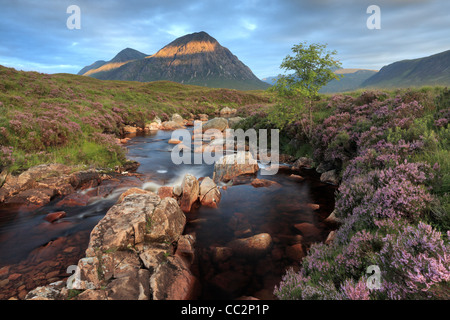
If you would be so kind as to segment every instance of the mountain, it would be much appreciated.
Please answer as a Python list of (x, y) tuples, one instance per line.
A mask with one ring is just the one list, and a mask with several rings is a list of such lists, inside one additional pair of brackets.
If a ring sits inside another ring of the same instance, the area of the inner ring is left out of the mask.
[(331, 93), (353, 91), (359, 89), (364, 81), (377, 74), (377, 70), (357, 69), (340, 69), (334, 72), (343, 76), (340, 80), (334, 80), (330, 81), (327, 85), (321, 88), (320, 93)]
[(136, 50), (130, 48), (126, 48), (118, 53), (113, 59), (108, 62), (101, 60), (97, 61), (91, 65), (83, 68), (78, 74), (81, 75), (91, 76), (99, 73), (116, 69), (126, 64), (127, 63), (141, 59), (144, 59), (147, 55)]
[[(334, 80), (330, 81), (327, 85), (321, 88), (320, 93), (331, 93), (351, 91), (355, 90), (361, 87), (362, 83), (366, 80), (378, 72), (376, 70), (358, 69), (337, 69), (334, 73), (342, 75), (342, 78), (339, 80)], [(273, 85), (276, 81), (277, 77), (269, 77), (261, 79), (271, 85)]]
[(220, 45), (218, 41), (205, 32), (199, 32), (179, 37), (154, 54), (149, 56), (123, 54), (121, 60), (113, 60), (94, 69), (90, 69), (83, 74), (102, 80), (122, 80), (147, 82), (151, 81), (166, 80), (182, 83), (209, 87), (247, 90), (258, 89), (265, 89), (270, 86), (257, 78), (250, 69), (226, 48)]
[(383, 67), (379, 72), (363, 82), (362, 86), (367, 87), (378, 87), (382, 88), (393, 87), (409, 87), (431, 85), (450, 85), (450, 50), (422, 58), (410, 60), (405, 60), (393, 63)]

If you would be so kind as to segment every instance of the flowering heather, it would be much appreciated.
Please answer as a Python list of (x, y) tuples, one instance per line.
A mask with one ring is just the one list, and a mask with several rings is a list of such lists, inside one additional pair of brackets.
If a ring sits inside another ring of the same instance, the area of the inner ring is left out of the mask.
[[(441, 231), (423, 221), (437, 201), (433, 191), (442, 177), (441, 163), (434, 162), (413, 161), (418, 155), (437, 150), (441, 146), (448, 147), (448, 108), (435, 109), (428, 104), (428, 108), (434, 110), (432, 114), (413, 98), (421, 96), (410, 93), (390, 98), (383, 94), (366, 92), (357, 98), (336, 95), (330, 99), (328, 106), (335, 112), (314, 128), (315, 135), (312, 140), (315, 161), (331, 163), (336, 169), (341, 170), (342, 180), (336, 196), (335, 213), (342, 223), (336, 232), (335, 240), (331, 245), (313, 244), (298, 273), (289, 270), (274, 293), (281, 299), (325, 299), (332, 296), (336, 299), (450, 299), (450, 231), (444, 236)], [(381, 289), (369, 289), (366, 284), (366, 269), (373, 264), (379, 266), (381, 271)]]

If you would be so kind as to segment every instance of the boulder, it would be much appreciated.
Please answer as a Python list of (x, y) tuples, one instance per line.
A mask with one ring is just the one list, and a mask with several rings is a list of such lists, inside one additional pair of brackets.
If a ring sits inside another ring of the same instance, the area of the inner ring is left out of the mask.
[(229, 242), (226, 246), (231, 248), (236, 255), (247, 258), (256, 258), (261, 257), (270, 252), (272, 244), (272, 239), (269, 233), (261, 233), (248, 238), (236, 239)]
[(176, 113), (172, 115), (171, 121), (175, 122), (181, 125), (184, 125), (184, 120), (182, 116)]
[(213, 179), (216, 183), (220, 181), (227, 182), (238, 176), (248, 174), (255, 174), (259, 169), (257, 161), (253, 159), (251, 152), (240, 151), (238, 153), (221, 157), (215, 164), (214, 168)]
[(150, 279), (150, 286), (153, 296), (153, 300), (193, 300), (197, 299), (200, 293), (200, 283), (196, 277), (191, 272), (188, 264), (181, 257), (174, 255), (176, 256), (167, 256), (165, 262), (158, 265), (158, 266)]
[(116, 250), (123, 250), (141, 243), (146, 239), (153, 241), (174, 241), (180, 236), (184, 228), (186, 222), (186, 218), (175, 200), (171, 198), (160, 199), (156, 194), (151, 192), (144, 194), (131, 194), (124, 198), (122, 203), (114, 205), (99, 222), (92, 231), (90, 241), (86, 253), (87, 258), (95, 256), (97, 251)]
[(245, 119), (241, 117), (233, 117), (228, 119), (228, 126), (231, 128), (235, 125), (242, 121), (243, 120)]
[(207, 114), (198, 114), (198, 119), (203, 122), (209, 121), (208, 120), (209, 118)]
[(294, 225), (294, 228), (298, 230), (306, 240), (318, 240), (320, 237), (321, 232), (319, 228), (310, 223), (304, 222), (303, 223), (299, 223)]
[(313, 164), (313, 160), (311, 158), (305, 157), (301, 157), (295, 161), (292, 167), (293, 169), (297, 169), (305, 168), (309, 169), (311, 168)]
[(278, 182), (264, 179), (254, 179), (253, 181), (252, 179), (251, 185), (256, 188), (265, 187), (270, 187), (272, 186), (277, 187), (281, 187), (281, 186)]
[(208, 207), (217, 208), (221, 198), (221, 194), (219, 189), (212, 179), (208, 177), (205, 177), (202, 181), (200, 185), (200, 189), (199, 196), (201, 204)]
[(180, 206), (181, 210), (186, 213), (190, 212), (192, 206), (194, 202), (198, 201), (199, 191), (199, 183), (195, 176), (194, 176), (190, 174), (186, 174), (183, 179), (183, 181), (181, 185), (182, 192), (182, 196), (180, 202)]
[(160, 126), (160, 129), (165, 130), (172, 130), (183, 129), (185, 128), (184, 125), (174, 121), (164, 121), (166, 122), (162, 122)]
[(60, 211), (56, 212), (50, 213), (46, 215), (45, 220), (51, 223), (52, 223), (57, 220), (64, 218), (66, 216), (66, 212), (62, 211)]
[(214, 118), (210, 120), (209, 120), (205, 123), (202, 126), (202, 131), (204, 132), (207, 130), (212, 129), (216, 129), (220, 131), (224, 131), (227, 127), (228, 129), (228, 121), (224, 118)]
[(167, 186), (163, 186), (158, 189), (158, 196), (162, 199), (166, 198), (167, 197), (171, 198), (174, 197), (173, 191), (173, 187)]
[(290, 259), (299, 262), (305, 257), (305, 253), (304, 253), (302, 244), (301, 243), (297, 243), (299, 244), (296, 244), (286, 247), (286, 256)]
[(126, 134), (132, 134), (137, 132), (137, 127), (127, 125), (123, 127), (123, 132)]
[(328, 183), (334, 185), (338, 185), (339, 183), (339, 178), (336, 172), (336, 170), (329, 170), (331, 171), (327, 171), (321, 174), (320, 179), (321, 182)]
[(116, 203), (117, 204), (121, 204), (125, 197), (126, 197), (131, 194), (146, 194), (150, 193), (150, 191), (144, 190), (139, 188), (133, 187), (122, 193), (119, 197)]

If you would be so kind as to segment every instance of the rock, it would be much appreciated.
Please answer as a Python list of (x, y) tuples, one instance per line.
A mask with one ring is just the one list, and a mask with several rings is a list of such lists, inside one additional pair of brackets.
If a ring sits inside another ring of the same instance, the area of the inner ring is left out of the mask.
[(228, 126), (231, 128), (243, 120), (245, 119), (241, 117), (233, 117), (228, 119)]
[(167, 244), (158, 244), (148, 247), (144, 248), (142, 252), (138, 255), (147, 270), (153, 273), (160, 264), (165, 262), (167, 257), (170, 253), (170, 246)]
[(336, 232), (335, 231), (331, 231), (328, 235), (326, 241), (325, 239), (325, 244), (330, 244), (334, 241), (336, 234)]
[(290, 259), (299, 262), (302, 260), (305, 255), (304, 251), (303, 250), (302, 244), (298, 243), (300, 244), (295, 244), (291, 246), (286, 247), (286, 256)]
[(219, 113), (220, 113), (221, 116), (228, 116), (228, 115), (236, 113), (236, 110), (234, 109), (232, 109), (228, 107), (225, 107), (221, 109)]
[(303, 177), (299, 175), (292, 174), (288, 177), (294, 180), (301, 181), (305, 180), (304, 179)]
[(116, 250), (123, 250), (141, 243), (146, 239), (157, 242), (166, 241), (170, 242), (176, 240), (181, 234), (184, 228), (186, 222), (186, 218), (175, 200), (171, 198), (160, 199), (156, 194), (150, 192), (145, 194), (132, 194), (124, 198), (122, 203), (114, 205), (99, 222), (92, 231), (90, 240), (86, 254), (87, 258), (95, 256), (97, 251)]
[(259, 169), (259, 167), (256, 160), (254, 160), (250, 152), (241, 151), (236, 154), (228, 155), (222, 157), (215, 163), (214, 168), (213, 179), (215, 183), (222, 181), (227, 182), (240, 175), (251, 174), (255, 174)]
[(187, 235), (183, 235), (178, 239), (177, 244), (177, 248), (175, 254), (175, 255), (179, 256), (183, 258), (191, 265), (194, 261), (195, 251), (194, 246), (195, 240), (193, 236), (188, 234)]
[(209, 118), (207, 114), (198, 114), (198, 119), (203, 122), (204, 122), (208, 121), (208, 117)]
[(333, 165), (329, 163), (324, 162), (320, 162), (316, 169), (316, 172), (321, 174), (327, 171), (329, 171), (333, 169)]
[(295, 229), (299, 230), (305, 239), (309, 240), (316, 240), (320, 238), (320, 235), (321, 231), (317, 227), (310, 223), (304, 222), (305, 223), (294, 224)]
[(57, 208), (58, 207), (68, 207), (85, 206), (87, 205), (90, 198), (88, 195), (80, 193), (74, 193), (65, 197), (60, 201), (56, 203)]
[(242, 292), (250, 282), (250, 278), (239, 272), (231, 270), (215, 275), (211, 280), (211, 284), (222, 292), (222, 294), (227, 296), (227, 298), (231, 298), (236, 296), (242, 294)]
[(167, 197), (171, 198), (174, 197), (173, 191), (173, 187), (167, 186), (163, 186), (158, 189), (158, 196), (162, 199), (166, 198)]
[(219, 188), (217, 186), (211, 178), (207, 177), (202, 180), (202, 181), (200, 185), (200, 189), (199, 196), (201, 204), (208, 207), (217, 208), (218, 204), (220, 203), (221, 195)]
[(231, 258), (233, 254), (233, 250), (231, 248), (227, 247), (214, 247), (211, 254), (212, 256), (212, 260), (216, 263), (221, 263), (226, 261), (230, 258)]
[(313, 160), (311, 158), (305, 157), (300, 157), (300, 158), (296, 160), (292, 167), (293, 169), (297, 169), (305, 168), (309, 169), (311, 168), (313, 164)]
[(152, 192), (138, 188), (133, 187), (122, 193), (119, 197), (116, 203), (117, 204), (119, 204), (123, 202), (124, 198), (131, 194), (148, 194)]
[(341, 223), (340, 218), (339, 220), (336, 216), (336, 210), (333, 210), (331, 214), (324, 220), (325, 223), (334, 224), (339, 224)]
[(145, 126), (144, 130), (149, 131), (158, 131), (160, 129), (161, 125), (161, 123), (153, 122), (150, 123), (145, 125)]
[(81, 290), (92, 289), (96, 289), (100, 288), (101, 282), (100, 275), (101, 277), (100, 264), (98, 257), (85, 257), (87, 258), (80, 259), (78, 263), (77, 268), (74, 274), (71, 278), (73, 281), (69, 281), (71, 289)]
[(65, 217), (66, 216), (66, 212), (62, 211), (60, 211), (56, 212), (50, 213), (46, 215), (45, 220), (51, 223), (53, 223), (55, 221)]
[(322, 182), (329, 183), (334, 185), (338, 185), (339, 183), (339, 178), (337, 175), (336, 170), (331, 170), (321, 174), (320, 181)]
[(151, 296), (150, 289), (150, 275), (149, 271), (144, 269), (140, 269), (136, 274), (112, 280), (107, 286), (106, 288), (108, 300), (150, 300)]
[(61, 289), (65, 287), (66, 283), (63, 281), (59, 281), (46, 286), (38, 287), (31, 291), (25, 296), (25, 300), (60, 300), (64, 298), (61, 294)]
[(184, 125), (174, 121), (164, 121), (166, 122), (162, 122), (160, 126), (160, 129), (165, 130), (172, 130), (183, 129), (185, 128)]
[(212, 129), (216, 129), (220, 131), (224, 131), (228, 126), (228, 121), (224, 118), (216, 118), (209, 120), (205, 123), (202, 126), (202, 131), (204, 132), (207, 130)]
[(320, 205), (318, 204), (307, 203), (306, 206), (308, 208), (314, 211), (318, 210), (320, 209)]
[(170, 144), (179, 144), (183, 141), (181, 141), (177, 139), (171, 139), (167, 142)]
[(266, 254), (270, 251), (272, 244), (272, 239), (269, 233), (262, 233), (248, 238), (237, 239), (233, 240), (227, 244), (227, 247), (230, 247), (236, 255), (249, 258), (255, 258), (260, 257)]
[(256, 188), (263, 187), (269, 187), (273, 186), (277, 187), (281, 187), (281, 186), (278, 182), (264, 179), (254, 179), (251, 183), (252, 186)]
[(173, 187), (173, 193), (176, 197), (180, 197), (182, 193), (182, 190), (181, 185), (177, 185)]
[(123, 127), (123, 132), (126, 134), (130, 134), (137, 133), (137, 127), (127, 125)]
[(73, 300), (108, 300), (107, 294), (105, 290), (95, 290), (89, 289), (84, 291), (72, 299)]
[(294, 157), (290, 155), (284, 154), (280, 154), (279, 157), (279, 161), (280, 165), (282, 163), (288, 163), (288, 164), (293, 162), (295, 161), (295, 157)]
[(188, 264), (179, 256), (167, 256), (165, 263), (160, 263), (150, 279), (150, 285), (153, 295), (153, 300), (193, 300), (197, 299), (200, 293), (200, 284), (198, 280), (191, 272)]
[(101, 177), (97, 171), (93, 169), (94, 170), (89, 170), (76, 172), (70, 175), (70, 183), (75, 189), (79, 188), (88, 187), (94, 187), (98, 185), (101, 181)]
[(181, 185), (182, 192), (182, 196), (180, 202), (180, 207), (182, 211), (186, 213), (190, 212), (193, 203), (197, 201), (199, 194), (199, 183), (195, 176), (194, 176), (190, 174), (186, 174), (183, 179), (183, 181)]
[(181, 125), (184, 125), (184, 121), (183, 117), (176, 113), (172, 115), (171, 121), (175, 122)]

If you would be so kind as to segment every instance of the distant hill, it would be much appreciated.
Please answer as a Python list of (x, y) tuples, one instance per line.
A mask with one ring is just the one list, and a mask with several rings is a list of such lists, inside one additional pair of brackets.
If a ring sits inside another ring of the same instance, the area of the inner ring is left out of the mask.
[[(340, 80), (332, 80), (318, 92), (323, 93), (332, 93), (350, 91), (360, 88), (363, 82), (378, 72), (376, 70), (358, 69), (339, 69), (334, 72), (343, 76)], [(261, 79), (271, 85), (273, 85), (276, 81), (277, 77), (268, 77), (263, 79)]]
[(377, 87), (381, 88), (400, 87), (412, 87), (430, 85), (450, 85), (450, 50), (444, 52), (418, 59), (398, 61), (383, 67), (379, 72), (363, 82), (362, 87)]
[(321, 88), (320, 93), (331, 93), (351, 91), (359, 89), (364, 81), (378, 73), (374, 70), (358, 69), (340, 69), (334, 72), (337, 74), (341, 74), (343, 77), (339, 80), (334, 80), (330, 81), (327, 85)]
[(125, 49), (109, 62), (104, 64), (96, 63), (88, 67), (83, 68), (85, 75), (104, 80), (122, 80), (146, 82), (162, 80), (167, 80), (185, 84), (189, 84), (215, 88), (227, 88), (244, 90), (265, 89), (270, 86), (257, 78), (250, 69), (226, 48), (220, 45), (218, 41), (205, 32), (198, 32), (178, 38), (164, 47), (155, 54), (147, 56), (133, 49)]

